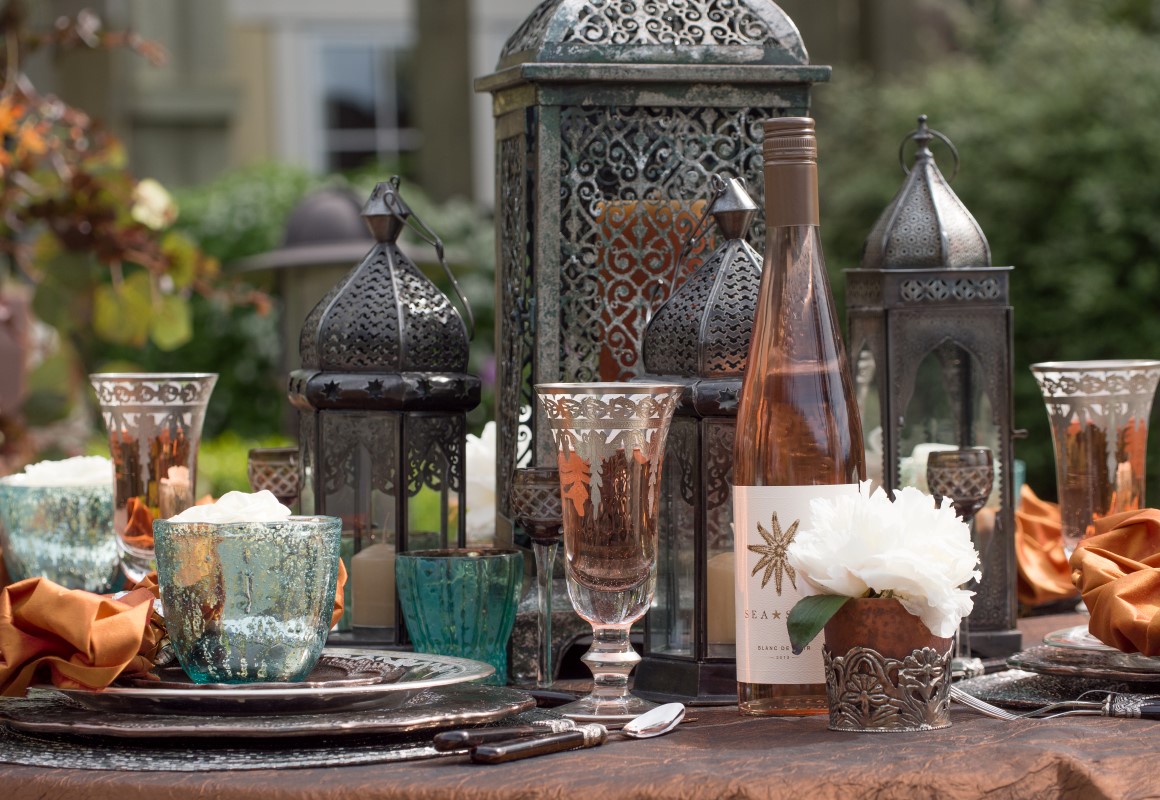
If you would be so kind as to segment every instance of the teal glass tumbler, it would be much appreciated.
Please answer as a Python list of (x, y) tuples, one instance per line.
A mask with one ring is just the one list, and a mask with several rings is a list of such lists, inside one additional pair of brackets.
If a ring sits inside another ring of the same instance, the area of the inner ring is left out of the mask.
[(179, 662), (188, 676), (196, 683), (295, 682), (305, 679), (317, 663), (330, 628), (336, 590), (342, 521), (336, 517), (292, 517), (276, 522), (221, 523), (154, 521), (154, 534), (160, 594), (168, 634)]
[(514, 623), (524, 575), (523, 555), (520, 551), (480, 548), (400, 552), (396, 557), (396, 584), (407, 630), (417, 652), (461, 657), (489, 663), (496, 672), (481, 682), (496, 685), (506, 685), (508, 678), (508, 643)]
[(0, 479), (0, 519), (3, 523), (2, 542), (4, 563), (13, 582), (33, 577), (45, 577), (66, 588), (103, 593), (111, 591), (120, 574), (120, 560), (113, 525), (113, 488), (111, 483), (106, 486), (29, 486), (12, 484)]

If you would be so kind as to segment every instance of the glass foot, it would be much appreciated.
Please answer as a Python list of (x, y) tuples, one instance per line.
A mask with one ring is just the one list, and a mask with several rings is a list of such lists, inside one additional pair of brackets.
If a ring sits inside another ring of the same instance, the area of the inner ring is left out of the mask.
[(551, 709), (579, 723), (599, 723), (608, 727), (619, 727), (645, 712), (655, 708), (658, 704), (628, 694), (612, 698), (606, 698), (590, 695), (568, 704)]

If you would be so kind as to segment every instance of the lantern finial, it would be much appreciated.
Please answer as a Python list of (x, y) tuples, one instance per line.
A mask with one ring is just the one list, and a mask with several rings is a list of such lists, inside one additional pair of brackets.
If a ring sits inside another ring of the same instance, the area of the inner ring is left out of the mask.
[[(953, 143), (942, 133), (928, 126), (926, 114), (918, 116), (918, 127), (904, 137), (899, 147), (899, 163), (906, 175), (903, 186), (877, 220), (864, 245), (861, 268), (895, 270), (918, 269), (967, 269), (991, 266), (990, 246), (980, 226), (955, 193), (938, 167), (929, 145), (934, 138), (949, 146), (955, 165), (951, 178), (957, 174), (959, 158)], [(913, 165), (909, 169), (904, 162), (904, 150), (912, 139), (917, 145)]]

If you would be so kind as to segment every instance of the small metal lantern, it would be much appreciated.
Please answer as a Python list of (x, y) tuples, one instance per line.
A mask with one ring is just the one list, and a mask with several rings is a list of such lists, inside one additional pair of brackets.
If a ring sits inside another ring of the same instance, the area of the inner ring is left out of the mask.
[[(829, 79), (830, 67), (812, 66), (794, 22), (770, 0), (544, 0), (508, 39), (494, 73), (476, 81), (476, 90), (493, 94), (497, 156), (497, 526), (510, 524), (507, 483), (515, 466), (553, 465), (555, 452), (545, 423), (534, 416), (533, 383), (627, 380), (642, 373), (640, 346), (647, 315), (646, 287), (670, 274), (674, 257), (696, 222), (680, 199), (706, 196), (710, 176), (718, 171), (745, 177), (756, 193), (762, 191), (761, 120), (772, 116), (807, 113), (811, 83)], [(753, 238), (760, 248), (763, 223), (756, 223)]]
[[(346, 612), (335, 639), (391, 646), (407, 642), (394, 587), (394, 556), (399, 551), (465, 546), (465, 482), (466, 412), (480, 402), (480, 380), (466, 372), (470, 334), (455, 306), (400, 250), (397, 239), (406, 225), (434, 246), (445, 271), (442, 242), (415, 217), (398, 192), (398, 177), (376, 185), (362, 213), (376, 241), (366, 257), (315, 306), (306, 319), (300, 339), (302, 368), (290, 374), (289, 398), (300, 413), (301, 506), (304, 513), (338, 516), (343, 519), (343, 556), (349, 575)], [(470, 307), (448, 269), (447, 274), (471, 322)]]
[[(992, 544), (970, 622), (972, 648), (983, 656), (1002, 656), (1019, 649), (1021, 638), (1015, 627), (1017, 611), (1014, 546), (1012, 349), (1013, 311), (1008, 298), (1010, 267), (992, 267), (989, 245), (977, 222), (957, 197), (935, 163), (929, 144), (937, 137), (949, 147), (958, 169), (958, 153), (944, 135), (928, 128), (925, 116), (919, 117), (917, 129), (903, 140), (898, 159), (907, 176), (900, 191), (876, 222), (865, 244), (860, 268), (846, 271), (849, 342), (865, 438), (869, 476), (892, 491), (906, 485), (926, 487), (926, 459), (933, 450), (983, 446), (993, 451), (996, 476), (995, 491), (975, 519), (975, 524), (992, 526)], [(902, 160), (903, 149), (912, 138), (918, 146), (909, 171)]]
[(709, 258), (675, 290), (649, 323), (643, 338), (643, 357), (648, 379), (683, 383), (686, 388), (670, 428), (663, 471), (658, 550), (658, 581), (654, 605), (646, 618), (644, 657), (635, 677), (635, 692), (651, 699), (676, 700), (689, 703), (736, 703), (735, 618), (731, 485), (737, 399), (748, 354), (763, 259), (744, 239), (759, 208), (746, 191), (744, 179), (712, 177), (713, 198), (708, 210), (723, 241)]

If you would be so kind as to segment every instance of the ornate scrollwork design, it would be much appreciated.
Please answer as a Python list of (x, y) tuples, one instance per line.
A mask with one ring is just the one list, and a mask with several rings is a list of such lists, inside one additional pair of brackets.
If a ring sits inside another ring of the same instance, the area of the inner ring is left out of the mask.
[(899, 731), (929, 730), (948, 727), (950, 722), (951, 649), (942, 654), (930, 647), (919, 648), (901, 660), (886, 657), (871, 648), (855, 647), (842, 656), (834, 656), (826, 646), (823, 652), (831, 730)]

